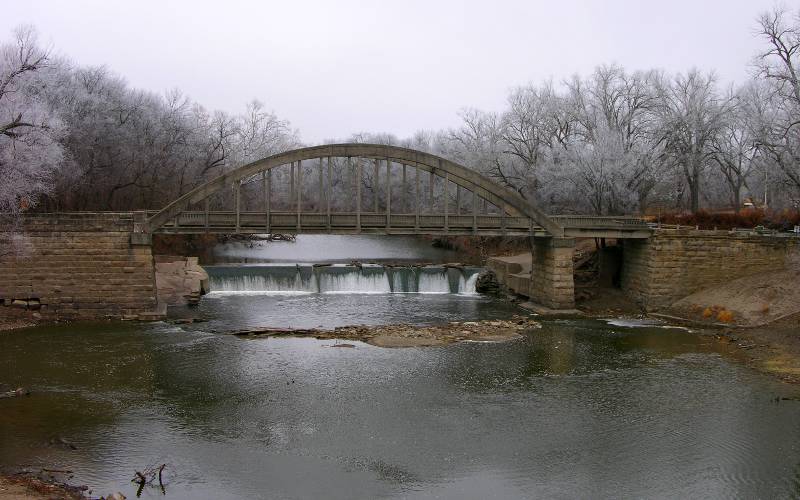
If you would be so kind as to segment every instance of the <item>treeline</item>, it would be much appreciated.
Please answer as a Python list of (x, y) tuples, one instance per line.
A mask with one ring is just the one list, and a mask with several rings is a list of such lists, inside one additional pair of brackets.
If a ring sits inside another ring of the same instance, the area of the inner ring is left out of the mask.
[[(471, 109), (461, 112), (462, 125), (450, 130), (423, 132), (403, 141), (388, 134), (365, 133), (350, 137), (348, 141), (396, 144), (437, 153), (475, 169), (555, 213), (613, 214), (710, 209), (738, 210), (744, 206), (797, 209), (800, 198), (800, 14), (777, 10), (759, 16), (756, 23), (763, 50), (753, 56), (752, 78), (734, 87), (720, 85), (713, 73), (695, 69), (675, 76), (658, 70), (632, 72), (617, 66), (599, 66), (591, 75), (560, 82), (524, 85), (510, 92), (506, 108), (496, 113)], [(0, 211), (13, 213), (39, 206), (47, 210), (119, 210), (158, 208), (210, 178), (255, 159), (302, 145), (297, 132), (254, 100), (242, 116), (207, 110), (176, 90), (163, 95), (134, 89), (106, 68), (80, 66), (53, 55), (38, 44), (32, 28), (20, 28), (0, 52)], [(361, 180), (367, 196), (383, 197), (368, 168)], [(346, 168), (337, 168), (334, 189), (344, 193), (351, 180)], [(244, 191), (244, 205), (258, 206), (256, 188)], [(275, 199), (288, 201), (288, 193), (278, 192)]]
[(504, 111), (490, 112), (472, 109), (462, 112), (462, 126), (451, 130), (419, 133), (404, 141), (387, 134), (359, 134), (350, 140), (393, 143), (437, 153), (476, 169), (527, 198), (538, 201), (552, 213), (616, 214), (684, 210), (696, 212), (702, 208), (738, 211), (746, 204), (761, 208), (798, 209), (800, 197), (800, 15), (777, 10), (757, 18), (758, 35), (763, 41), (763, 51), (753, 57), (752, 78), (737, 87), (722, 87), (713, 73), (694, 69), (674, 76), (658, 70), (631, 72), (617, 66), (600, 66), (589, 77), (576, 77), (561, 83), (528, 84), (511, 91)]
[(192, 188), (234, 166), (298, 146), (300, 138), (287, 121), (277, 117), (256, 100), (248, 104), (244, 114), (233, 115), (220, 111), (209, 111), (176, 90), (163, 95), (131, 88), (124, 79), (103, 67), (80, 66), (55, 56), (37, 43), (35, 30), (29, 26), (16, 29), (14, 40), (0, 47), (0, 205), (0, 211), (13, 213), (37, 206), (49, 210), (123, 210), (161, 207)]

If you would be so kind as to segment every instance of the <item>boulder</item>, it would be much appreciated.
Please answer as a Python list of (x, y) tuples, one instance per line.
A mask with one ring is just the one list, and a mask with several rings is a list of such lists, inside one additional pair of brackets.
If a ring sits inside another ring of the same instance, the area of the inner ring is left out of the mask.
[(481, 272), (476, 281), (476, 290), (478, 293), (489, 294), (497, 294), (502, 291), (502, 287), (498, 281), (494, 272), (488, 269)]
[(197, 302), (200, 296), (210, 291), (208, 274), (198, 263), (196, 257), (183, 258), (179, 257), (173, 257), (169, 260), (162, 256), (156, 263), (156, 283), (159, 302), (171, 305), (192, 304)]

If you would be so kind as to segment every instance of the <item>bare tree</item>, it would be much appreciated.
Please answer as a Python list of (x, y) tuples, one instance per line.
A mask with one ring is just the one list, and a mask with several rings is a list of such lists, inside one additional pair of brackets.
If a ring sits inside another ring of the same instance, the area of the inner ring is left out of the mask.
[(770, 83), (773, 90), (767, 94), (769, 112), (762, 115), (763, 120), (759, 140), (766, 153), (786, 181), (800, 197), (800, 78), (798, 74), (800, 62), (800, 10), (792, 15), (782, 8), (763, 13), (758, 19), (758, 33), (766, 42), (767, 48), (757, 56), (756, 63), (760, 76)]

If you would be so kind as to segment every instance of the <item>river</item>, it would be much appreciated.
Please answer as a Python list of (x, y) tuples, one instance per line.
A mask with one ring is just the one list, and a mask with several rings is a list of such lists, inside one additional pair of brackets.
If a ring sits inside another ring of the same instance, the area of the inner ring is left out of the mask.
[[(386, 349), (355, 342), (355, 349), (330, 348), (338, 342), (298, 338), (243, 339), (223, 334), (226, 330), (255, 326), (330, 327), (346, 324), (408, 322), (420, 323), (505, 317), (520, 311), (511, 303), (474, 294), (467, 284), (475, 270), (434, 267), (401, 269), (401, 289), (395, 289), (394, 269), (377, 265), (354, 276), (349, 266), (309, 267), (309, 261), (347, 261), (325, 253), (325, 238), (301, 239), (296, 242), (226, 250), (246, 256), (251, 266), (218, 265), (211, 269), (212, 281), (222, 290), (204, 297), (197, 309), (178, 308), (174, 315), (207, 319), (201, 323), (107, 323), (49, 326), (0, 334), (0, 384), (30, 388), (32, 396), (0, 400), (0, 465), (64, 468), (74, 471), (74, 482), (91, 485), (96, 495), (118, 491), (135, 498), (134, 470), (165, 463), (166, 497), (175, 499), (282, 498), (628, 498), (632, 497), (783, 498), (800, 496), (800, 402), (774, 399), (799, 396), (797, 389), (739, 365), (715, 338), (664, 325), (610, 320), (549, 320), (517, 340), (505, 343), (466, 343), (434, 348)], [(454, 255), (432, 251), (426, 243), (412, 241), (399, 257), (381, 238), (349, 238), (364, 259), (449, 261)], [(160, 489), (147, 487), (141, 497), (162, 497)], [(303, 256), (292, 261), (274, 254)]]

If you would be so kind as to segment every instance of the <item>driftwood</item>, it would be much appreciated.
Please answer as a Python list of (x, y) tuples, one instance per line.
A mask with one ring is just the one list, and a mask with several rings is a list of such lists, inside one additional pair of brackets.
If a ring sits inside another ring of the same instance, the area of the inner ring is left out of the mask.
[(234, 234), (230, 235), (225, 239), (228, 241), (282, 241), (295, 242), (296, 236), (292, 234), (287, 234), (275, 233), (273, 234), (268, 234), (264, 235), (258, 234)]
[(57, 446), (62, 447), (65, 449), (73, 450), (73, 451), (78, 449), (76, 445), (61, 436), (50, 438), (49, 443), (52, 446)]
[(326, 333), (330, 333), (330, 331), (318, 329), (302, 329), (284, 328), (264, 327), (266, 328), (261, 328), (241, 330), (234, 331), (229, 333), (235, 336), (243, 337), (258, 336), (311, 336), (320, 335)]
[(12, 391), (9, 391), (0, 393), (0, 399), (2, 399), (23, 396), (29, 396), (31, 393), (24, 388), (20, 387)]
[(203, 323), (209, 321), (204, 318), (176, 318), (174, 319), (167, 320), (168, 323), (175, 324), (184, 324)]
[(136, 496), (140, 497), (145, 486), (153, 483), (158, 478), (158, 484), (162, 493), (165, 494), (165, 488), (162, 477), (163, 471), (167, 464), (163, 464), (156, 468), (148, 468), (141, 472), (135, 470), (135, 474), (131, 481), (137, 483), (139, 486), (137, 490)]

